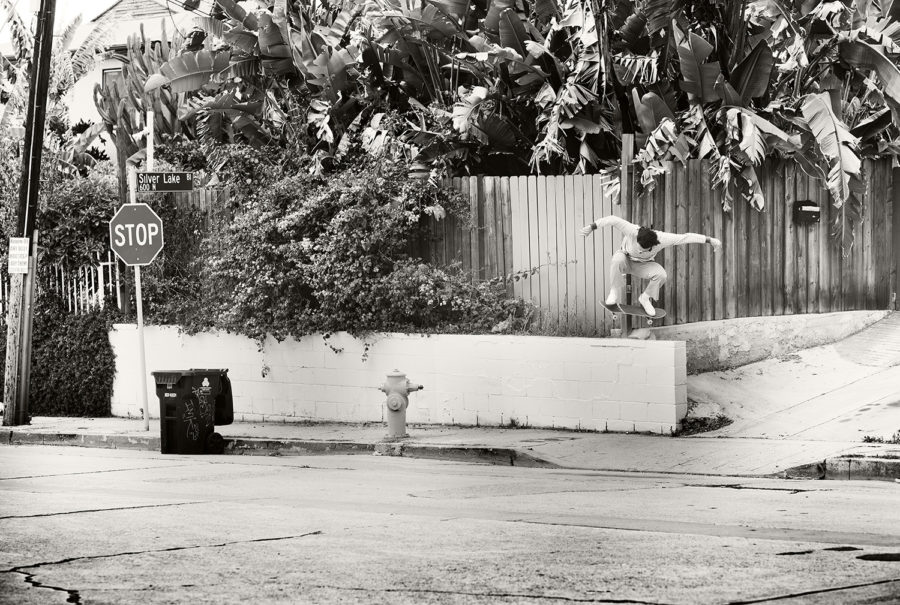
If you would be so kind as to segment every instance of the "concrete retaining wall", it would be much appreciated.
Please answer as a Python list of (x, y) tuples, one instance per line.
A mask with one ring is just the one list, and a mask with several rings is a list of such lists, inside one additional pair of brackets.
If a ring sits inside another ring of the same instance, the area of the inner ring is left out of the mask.
[(854, 311), (822, 314), (810, 314), (718, 320), (655, 328), (654, 333), (657, 339), (687, 342), (687, 370), (692, 373), (728, 369), (744, 365), (772, 357), (782, 356), (802, 349), (832, 343), (845, 338), (884, 318), (891, 311)]
[[(407, 419), (411, 423), (499, 426), (517, 424), (522, 426), (662, 433), (677, 431), (687, 411), (685, 342), (524, 336), (422, 335), (385, 334), (374, 337), (366, 344), (346, 334), (337, 334), (326, 343), (318, 336), (280, 342), (269, 339), (260, 350), (255, 340), (224, 333), (184, 334), (174, 327), (146, 327), (147, 371), (199, 368), (228, 368), (233, 387), (236, 420), (300, 422), (305, 421), (384, 421), (384, 395), (377, 389), (395, 367), (426, 389), (411, 395)], [(109, 335), (118, 361), (111, 408), (114, 416), (139, 416), (136, 326), (119, 323)], [(151, 417), (160, 414), (153, 381), (147, 378)]]

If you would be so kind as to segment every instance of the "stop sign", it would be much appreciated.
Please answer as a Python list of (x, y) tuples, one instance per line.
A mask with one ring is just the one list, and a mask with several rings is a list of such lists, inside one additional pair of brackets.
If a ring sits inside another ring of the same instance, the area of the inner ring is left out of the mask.
[(111, 248), (127, 266), (149, 265), (163, 248), (163, 227), (161, 218), (145, 203), (125, 204), (121, 206), (109, 223)]

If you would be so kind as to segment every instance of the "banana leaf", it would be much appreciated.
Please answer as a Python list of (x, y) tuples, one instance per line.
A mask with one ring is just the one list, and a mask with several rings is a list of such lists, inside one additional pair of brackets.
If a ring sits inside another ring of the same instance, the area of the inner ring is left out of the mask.
[(859, 123), (850, 130), (851, 134), (861, 140), (869, 139), (884, 131), (891, 123), (891, 114), (889, 108), (883, 108), (878, 112)]
[(490, 0), (490, 7), (484, 20), (484, 27), (485, 31), (495, 34), (499, 32), (500, 15), (505, 9), (516, 9), (516, 0)]
[(228, 62), (229, 58), (227, 53), (221, 53), (214, 57), (212, 53), (205, 50), (194, 52), (189, 52), (179, 55), (160, 66), (159, 72), (150, 76), (144, 86), (144, 93), (155, 90), (164, 85), (168, 85), (173, 92), (189, 92), (200, 89), (210, 81), (212, 75), (222, 70)]
[(763, 211), (765, 200), (754, 166), (745, 166), (740, 174), (747, 189), (743, 193), (744, 197), (750, 204), (754, 208), (759, 211)]
[(673, 5), (676, 3), (672, 0), (647, 0), (643, 7), (643, 12), (646, 16), (646, 25), (648, 34), (652, 37), (658, 32), (664, 29), (672, 22), (673, 16)]
[(767, 42), (762, 40), (754, 48), (737, 66), (732, 73), (729, 81), (742, 100), (744, 105), (748, 104), (751, 98), (762, 97), (768, 89), (771, 74), (774, 64), (774, 59), (772, 51)]
[(501, 47), (512, 48), (522, 57), (528, 56), (528, 52), (525, 43), (529, 38), (521, 19), (517, 13), (511, 9), (501, 11), (499, 27), (501, 44)]
[[(871, 69), (875, 70), (882, 85), (882, 93), (896, 103), (900, 103), (900, 71), (894, 62), (871, 45), (859, 39), (841, 42), (839, 48), (841, 59), (855, 68), (866, 70)], [(900, 127), (900, 116), (894, 115), (894, 124)]]
[(853, 243), (853, 225), (859, 220), (862, 210), (862, 198), (865, 192), (865, 184), (861, 178), (862, 164), (856, 150), (859, 141), (834, 114), (827, 93), (806, 95), (801, 106), (802, 114), (814, 135), (820, 151), (829, 160), (829, 167), (826, 183), (833, 200), (833, 205), (838, 211), (832, 231), (832, 235), (840, 240), (845, 255), (849, 253)]
[(258, 23), (255, 14), (249, 13), (234, 0), (215, 0), (214, 4), (216, 4), (222, 8), (227, 15), (250, 30), (258, 30)]
[(714, 87), (721, 98), (724, 106), (734, 106), (739, 107), (744, 105), (744, 101), (739, 93), (734, 88), (724, 77), (722, 74), (719, 74)]
[(801, 106), (802, 114), (814, 136), (820, 150), (830, 163), (827, 185), (834, 198), (835, 204), (838, 208), (850, 198), (850, 177), (859, 175), (861, 168), (861, 161), (856, 152), (858, 141), (832, 111), (830, 99), (826, 93), (806, 95)]
[(686, 35), (673, 23), (673, 29), (675, 36), (683, 80), (681, 86), (683, 90), (701, 102), (705, 103), (714, 101), (721, 98), (715, 89), (715, 84), (721, 72), (719, 62), (705, 62), (714, 49), (710, 43), (692, 32)]

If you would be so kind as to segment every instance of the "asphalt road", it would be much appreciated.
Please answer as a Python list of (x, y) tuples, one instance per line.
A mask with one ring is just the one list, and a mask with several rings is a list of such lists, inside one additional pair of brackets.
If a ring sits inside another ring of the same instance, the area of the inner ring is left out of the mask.
[(819, 482), (549, 470), (369, 456), (273, 457), (182, 457), (143, 452), (38, 446), (0, 446), (0, 602), (20, 604), (85, 603), (655, 603), (899, 603), (900, 592), (900, 484), (881, 482)]

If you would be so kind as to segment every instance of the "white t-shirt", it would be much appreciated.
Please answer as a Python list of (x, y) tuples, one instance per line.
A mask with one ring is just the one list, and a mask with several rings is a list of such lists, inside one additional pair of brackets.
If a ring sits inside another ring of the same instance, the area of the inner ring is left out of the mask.
[(696, 243), (701, 244), (706, 243), (706, 236), (694, 233), (675, 234), (654, 230), (660, 243), (648, 250), (643, 248), (637, 241), (637, 237), (640, 227), (616, 216), (610, 215), (597, 220), (595, 223), (599, 228), (611, 226), (619, 230), (623, 235), (622, 243), (620, 249), (627, 256), (632, 260), (638, 262), (648, 262), (653, 261), (657, 253), (666, 248), (677, 245)]

